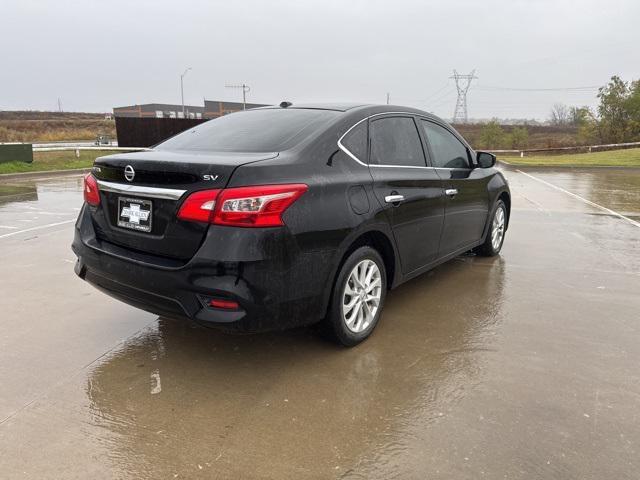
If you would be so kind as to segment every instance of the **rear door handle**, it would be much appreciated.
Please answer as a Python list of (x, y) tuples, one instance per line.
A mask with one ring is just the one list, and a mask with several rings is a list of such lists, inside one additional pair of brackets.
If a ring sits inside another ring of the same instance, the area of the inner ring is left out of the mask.
[(458, 194), (458, 190), (453, 188), (451, 189), (447, 189), (445, 190), (445, 194), (448, 196), (454, 196)]
[(401, 202), (405, 200), (405, 197), (402, 195), (389, 195), (384, 198), (386, 203), (396, 203)]

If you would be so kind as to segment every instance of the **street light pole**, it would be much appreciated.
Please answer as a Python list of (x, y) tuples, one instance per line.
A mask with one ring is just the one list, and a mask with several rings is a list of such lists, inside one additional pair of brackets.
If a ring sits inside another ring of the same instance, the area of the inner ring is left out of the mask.
[(181, 74), (180, 78), (181, 86), (181, 97), (182, 107), (183, 119), (185, 116), (185, 111), (184, 96), (183, 79), (187, 72), (193, 68), (189, 67)]

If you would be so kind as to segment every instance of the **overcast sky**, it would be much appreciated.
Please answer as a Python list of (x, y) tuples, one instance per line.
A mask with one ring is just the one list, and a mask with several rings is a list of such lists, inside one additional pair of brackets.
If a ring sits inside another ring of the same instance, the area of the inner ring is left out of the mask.
[(179, 0), (3, 0), (0, 9), (0, 109), (55, 109), (59, 96), (66, 111), (109, 111), (115, 106), (149, 102), (180, 103), (180, 75), (186, 67), (193, 67), (185, 78), (185, 104), (202, 105), (203, 98), (214, 100), (240, 100), (240, 90), (224, 89), (227, 83), (247, 83), (252, 88), (247, 100), (258, 103), (348, 101), (384, 103), (390, 91), (391, 103), (415, 106), (448, 118), (453, 114), (456, 95), (451, 70), (466, 73), (477, 69), (468, 97), (470, 118), (546, 118), (554, 101), (574, 105), (595, 105), (596, 89), (541, 91), (521, 90), (603, 86), (614, 73), (628, 80), (640, 78), (640, 0), (440, 0), (340, 0)]

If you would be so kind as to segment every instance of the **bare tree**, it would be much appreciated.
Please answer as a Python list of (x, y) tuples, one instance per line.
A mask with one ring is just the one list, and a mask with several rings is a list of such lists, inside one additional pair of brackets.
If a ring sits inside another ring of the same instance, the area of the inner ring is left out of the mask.
[(564, 104), (557, 103), (553, 105), (550, 114), (550, 124), (559, 126), (566, 125), (570, 123), (571, 116), (570, 109)]

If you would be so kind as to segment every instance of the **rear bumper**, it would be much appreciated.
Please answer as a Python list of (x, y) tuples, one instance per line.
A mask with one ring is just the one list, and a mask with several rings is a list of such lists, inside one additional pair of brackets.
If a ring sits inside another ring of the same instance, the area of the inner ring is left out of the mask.
[[(319, 251), (306, 253), (298, 251), (294, 239), (283, 229), (245, 229), (211, 226), (199, 250), (190, 261), (183, 265), (127, 250), (97, 239), (90, 215), (85, 205), (76, 224), (72, 248), (78, 259), (74, 270), (80, 277), (111, 296), (131, 305), (159, 315), (173, 317), (186, 317), (204, 325), (249, 332), (288, 328), (315, 323), (323, 317), (326, 309), (326, 290), (335, 252)], [(206, 305), (211, 298), (228, 299), (238, 302), (239, 310), (226, 310), (212, 308)]]

